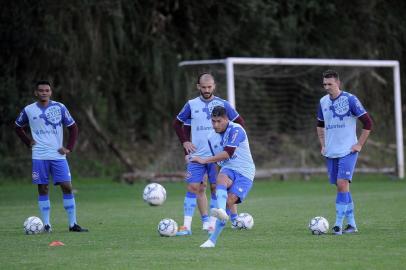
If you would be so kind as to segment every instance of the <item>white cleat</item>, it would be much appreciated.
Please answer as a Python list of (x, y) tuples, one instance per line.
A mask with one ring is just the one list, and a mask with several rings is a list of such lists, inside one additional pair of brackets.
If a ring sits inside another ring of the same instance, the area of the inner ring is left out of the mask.
[(201, 245), (199, 246), (202, 248), (214, 248), (215, 246), (215, 244), (209, 239)]
[(212, 209), (211, 210), (211, 214), (212, 216), (217, 218), (223, 221), (228, 221), (229, 217), (226, 212), (226, 211), (220, 208), (214, 208)]

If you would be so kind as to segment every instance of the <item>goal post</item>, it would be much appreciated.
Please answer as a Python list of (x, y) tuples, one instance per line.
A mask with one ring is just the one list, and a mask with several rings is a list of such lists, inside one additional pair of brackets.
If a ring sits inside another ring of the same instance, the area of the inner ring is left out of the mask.
[(280, 66), (312, 66), (335, 67), (356, 67), (379, 68), (391, 68), (393, 73), (393, 98), (395, 118), (396, 154), (396, 169), (398, 177), (402, 179), (404, 178), (404, 153), (403, 136), (401, 98), (400, 69), (399, 62), (392, 60), (363, 60), (341, 59), (323, 59), (301, 58), (259, 58), (237, 57), (231, 57), (223, 59), (205, 60), (183, 61), (178, 64), (182, 67), (197, 65), (210, 65), (221, 64), (225, 66), (225, 70), (227, 94), (227, 100), (235, 107), (237, 107), (236, 100), (235, 78), (235, 74), (234, 70), (236, 65), (257, 65)]

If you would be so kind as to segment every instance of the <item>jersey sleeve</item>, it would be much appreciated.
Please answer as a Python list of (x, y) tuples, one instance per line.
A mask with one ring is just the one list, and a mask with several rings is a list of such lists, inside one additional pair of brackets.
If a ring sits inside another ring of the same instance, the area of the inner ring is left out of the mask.
[(232, 128), (229, 133), (228, 139), (225, 146), (232, 147), (238, 147), (240, 143), (244, 141), (246, 139), (246, 135), (243, 129), (239, 127), (234, 127), (236, 128)]
[(317, 119), (320, 121), (324, 121), (324, 116), (322, 110), (321, 104), (319, 103), (317, 115)]
[(239, 115), (237, 111), (231, 106), (229, 102), (225, 102), (224, 104), (225, 110), (226, 108), (227, 115), (230, 121), (234, 121)]
[(22, 127), (28, 124), (29, 120), (28, 122), (28, 117), (26, 111), (25, 113), (25, 109), (23, 109), (20, 113), (17, 119), (16, 118), (15, 124), (20, 127)]
[[(182, 122), (187, 124), (188, 119), (192, 118), (191, 117), (191, 109), (189, 103), (190, 102), (187, 102), (182, 109), (176, 118)], [(190, 121), (189, 124), (190, 126)]]
[(68, 127), (74, 124), (75, 122), (73, 118), (70, 114), (67, 108), (63, 105), (62, 106), (62, 121), (63, 125), (68, 126)]
[(359, 117), (367, 113), (363, 106), (357, 97), (353, 95), (353, 96), (350, 97), (349, 102), (350, 109), (351, 113), (357, 117)]

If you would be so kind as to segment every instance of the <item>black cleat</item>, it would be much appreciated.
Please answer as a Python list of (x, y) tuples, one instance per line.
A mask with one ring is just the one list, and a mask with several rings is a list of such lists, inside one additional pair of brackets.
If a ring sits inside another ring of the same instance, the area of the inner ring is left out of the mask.
[(89, 230), (85, 228), (80, 227), (78, 224), (75, 224), (71, 227), (69, 227), (69, 231), (72, 232), (88, 232)]
[(44, 227), (44, 233), (51, 233), (52, 232), (52, 228), (51, 227), (49, 224), (46, 224)]
[(342, 235), (342, 231), (340, 227), (338, 226), (334, 226), (332, 229), (332, 234), (335, 235)]
[(357, 228), (352, 226), (351, 226), (349, 223), (343, 231), (343, 233), (351, 234), (352, 233), (357, 233), (358, 231), (358, 229)]

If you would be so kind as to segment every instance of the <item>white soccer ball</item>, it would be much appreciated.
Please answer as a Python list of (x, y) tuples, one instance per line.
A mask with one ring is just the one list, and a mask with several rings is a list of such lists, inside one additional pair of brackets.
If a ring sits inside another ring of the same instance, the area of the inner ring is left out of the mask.
[(326, 218), (319, 216), (318, 216), (311, 219), (308, 226), (309, 229), (313, 235), (321, 235), (327, 233), (327, 232), (329, 228), (329, 223)]
[(173, 219), (165, 218), (159, 222), (158, 227), (157, 229), (159, 234), (162, 236), (171, 237), (171, 236), (175, 236), (178, 230), (178, 224)]
[(165, 202), (166, 198), (166, 192), (165, 188), (161, 185), (157, 183), (150, 183), (144, 188), (143, 195), (143, 200), (149, 204), (153, 206), (156, 206), (161, 205)]
[(34, 216), (30, 216), (32, 217), (29, 217), (25, 220), (23, 225), (25, 234), (29, 235), (36, 234), (43, 232), (44, 226), (44, 225), (40, 218)]
[(250, 214), (246, 213), (240, 213), (237, 217), (235, 221), (235, 224), (238, 229), (245, 229), (249, 230), (253, 228), (254, 224), (254, 222), (253, 218)]

